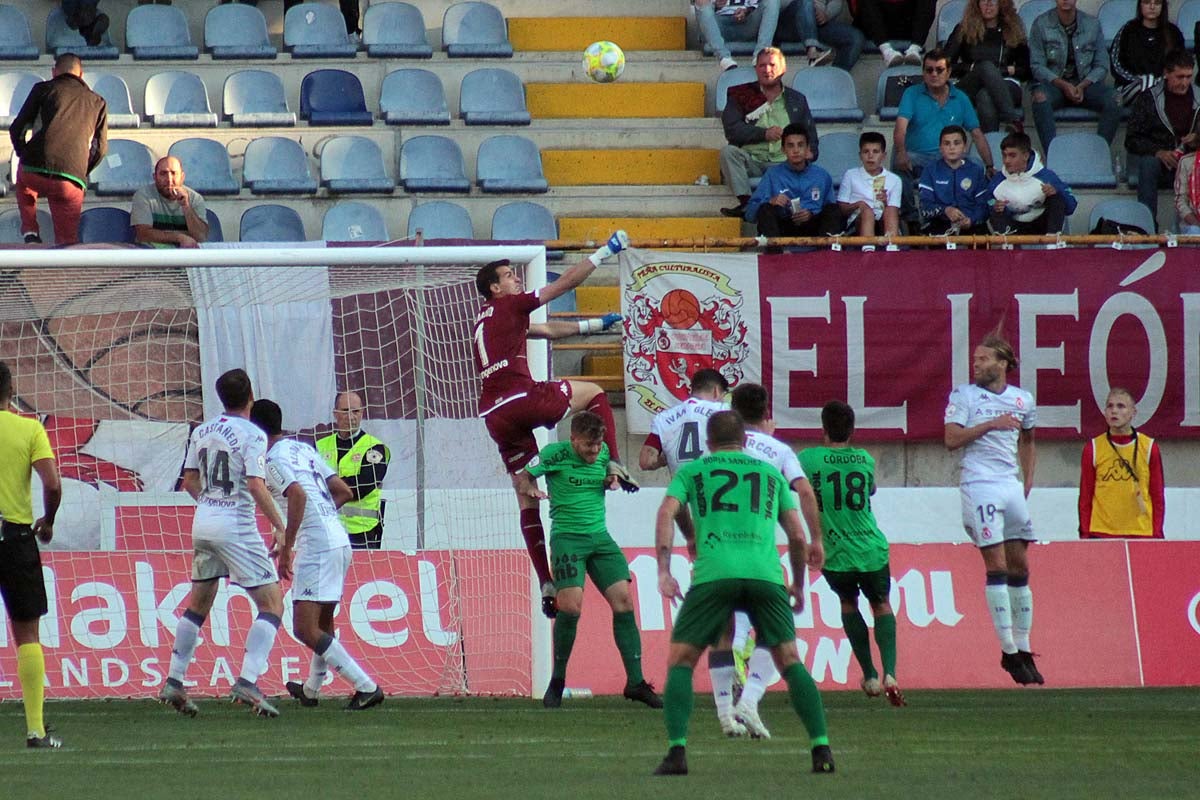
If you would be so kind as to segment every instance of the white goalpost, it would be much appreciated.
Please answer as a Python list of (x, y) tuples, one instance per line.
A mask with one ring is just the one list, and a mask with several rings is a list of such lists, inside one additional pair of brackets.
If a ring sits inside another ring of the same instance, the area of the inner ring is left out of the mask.
[[(383, 550), (356, 552), (336, 621), (340, 639), (389, 694), (425, 695), (457, 693), (529, 695), (541, 689), (548, 659), (548, 627), (535, 610), (537, 595), (520, 533), (515, 499), (497, 453), (476, 411), (479, 384), (471, 354), (473, 319), (482, 301), (474, 286), (475, 271), (487, 261), (505, 258), (523, 270), (526, 286), (546, 284), (545, 248), (539, 246), (354, 248), (210, 246), (195, 251), (101, 248), (0, 250), (0, 358), (14, 371), (13, 411), (42, 419), (64, 478), (64, 502), (42, 562), (51, 607), (41, 626), (51, 697), (142, 697), (156, 694), (166, 674), (173, 630), (189, 589), (191, 501), (178, 484), (190, 428), (219, 410), (212, 383), (222, 371), (243, 366), (254, 381), (255, 394), (281, 404), (286, 432), (309, 442), (330, 430), (335, 393), (356, 390), (366, 405), (363, 428), (389, 445)], [(250, 600), (237, 587), (224, 587), (208, 621), (191, 671), (194, 696), (227, 694), (252, 617)], [(260, 685), (271, 695), (307, 671), (308, 654), (292, 636), (289, 595), (282, 630)], [(20, 696), (7, 627), (0, 631), (0, 699)], [(548, 377), (546, 342), (531, 341), (528, 362), (536, 380)], [(34, 479), (35, 514), (40, 511), (40, 488)]]

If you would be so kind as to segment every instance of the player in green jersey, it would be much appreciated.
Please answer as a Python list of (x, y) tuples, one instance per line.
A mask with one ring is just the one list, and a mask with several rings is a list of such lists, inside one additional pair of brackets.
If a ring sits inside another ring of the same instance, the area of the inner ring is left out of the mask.
[[(889, 599), (891, 583), (888, 542), (878, 526), (872, 511), (870, 497), (875, 492), (874, 459), (869, 453), (850, 444), (855, 425), (855, 413), (849, 405), (837, 400), (828, 402), (821, 411), (825, 446), (805, 449), (799, 455), (801, 465), (818, 497), (826, 557), (823, 574), (829, 586), (839, 596), (844, 629), (863, 672), (862, 689), (870, 698), (885, 694), (894, 707), (906, 704), (896, 679), (896, 621)], [(884, 675), (882, 684), (872, 659), (868, 628), (858, 606), (859, 592), (866, 597), (874, 617), (875, 639), (880, 651)]]
[[(795, 639), (795, 623), (789, 592), (802, 610), (807, 544), (795, 500), (778, 468), (742, 452), (747, 430), (736, 412), (719, 412), (708, 418), (707, 443), (709, 454), (682, 467), (670, 484), (656, 517), (656, 547), (660, 593), (671, 600), (683, 600), (672, 631), (665, 696), (665, 720), (670, 749), (654, 774), (665, 775), (687, 774), (686, 747), (688, 725), (693, 705), (692, 674), (702, 652), (722, 636), (735, 609), (747, 611), (755, 628), (758, 642), (770, 648), (778, 668), (786, 680), (793, 707), (804, 724), (811, 741), (813, 772), (834, 772), (822, 702), (815, 683), (799, 659)], [(691, 585), (685, 599), (670, 569), (673, 547), (675, 515), (682, 505), (688, 504), (696, 527), (695, 560)], [(787, 587), (775, 542), (777, 522), (785, 530), (794, 584)]]
[[(641, 644), (629, 588), (631, 577), (624, 554), (606, 530), (605, 491), (619, 489), (618, 476), (609, 473), (610, 453), (604, 441), (605, 425), (598, 415), (582, 410), (572, 418), (570, 440), (546, 445), (518, 476), (518, 492), (536, 499), (550, 498), (551, 534), (550, 539), (551, 567), (556, 591), (557, 615), (553, 624), (553, 672), (542, 702), (547, 709), (561, 707), (566, 671), (583, 605), (585, 575), (589, 576), (613, 609), (613, 635), (625, 668), (627, 678), (624, 697), (660, 709), (663, 702), (643, 676), (641, 665)], [(548, 495), (538, 489), (535, 479), (544, 475), (547, 481)]]

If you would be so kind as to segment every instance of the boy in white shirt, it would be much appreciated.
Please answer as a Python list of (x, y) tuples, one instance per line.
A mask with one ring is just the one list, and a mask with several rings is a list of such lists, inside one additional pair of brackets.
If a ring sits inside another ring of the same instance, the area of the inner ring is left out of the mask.
[(847, 227), (852, 228), (856, 221), (858, 236), (899, 236), (899, 210), (901, 199), (901, 182), (899, 177), (883, 166), (886, 155), (886, 140), (880, 132), (868, 131), (860, 135), (859, 149), (862, 166), (847, 170), (842, 179), (836, 201), (847, 220)]

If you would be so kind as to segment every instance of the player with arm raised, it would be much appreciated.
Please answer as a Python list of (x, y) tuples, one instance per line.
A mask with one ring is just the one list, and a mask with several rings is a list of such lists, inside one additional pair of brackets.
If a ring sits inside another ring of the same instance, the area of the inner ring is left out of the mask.
[(570, 412), (586, 409), (600, 416), (606, 427), (606, 441), (612, 459), (608, 467), (628, 492), (639, 488), (619, 461), (615, 422), (605, 392), (595, 383), (578, 381), (533, 381), (527, 364), (527, 338), (557, 339), (580, 334), (601, 333), (621, 319), (619, 313), (575, 322), (530, 323), (530, 313), (580, 285), (605, 258), (624, 250), (629, 241), (624, 231), (618, 231), (595, 253), (564, 271), (560, 277), (541, 289), (523, 291), (521, 278), (506, 260), (491, 262), (477, 271), (476, 286), (485, 301), (475, 320), (473, 334), (475, 362), (483, 383), (478, 410), (511, 478), (520, 510), (521, 531), (542, 591), (542, 613), (554, 617), (554, 586), (546, 556), (545, 537), (536, 500), (519, 492), (517, 475), (539, 451), (533, 431), (539, 427), (552, 428)]
[[(354, 493), (311, 445), (282, 437), (282, 410), (272, 400), (260, 399), (253, 404), (249, 419), (267, 435), (266, 482), (276, 502), (287, 508), (284, 541), (278, 544), (276, 553), (280, 577), (292, 580), (294, 634), (313, 652), (308, 679), (303, 683), (288, 681), (286, 690), (305, 707), (317, 706), (328, 666), (354, 686), (354, 692), (345, 710), (360, 711), (384, 702), (383, 691), (334, 636), (334, 614), (343, 594), (344, 583), (352, 558), (351, 542), (337, 510), (354, 497)], [(299, 552), (293, 571), (292, 549)]]
[(979, 549), (985, 565), (987, 603), (1002, 650), (1001, 666), (1020, 684), (1044, 683), (1030, 648), (1032, 606), (1027, 551), (1030, 542), (1036, 540), (1026, 501), (1033, 484), (1036, 455), (1034, 436), (1037, 414), (1031, 393), (1007, 383), (1006, 373), (1018, 367), (1012, 346), (997, 334), (986, 336), (973, 353), (973, 382), (953, 389), (945, 411), (944, 441), (950, 451), (962, 449), (960, 488), (963, 524), (969, 537)]
[(276, 544), (280, 543), (285, 527), (265, 482), (267, 438), (248, 418), (254, 398), (250, 378), (243, 369), (234, 369), (219, 376), (215, 390), (226, 411), (193, 430), (184, 464), (183, 486), (197, 503), (192, 529), (193, 547), (192, 586), (187, 608), (177, 623), (168, 676), (158, 698), (181, 713), (194, 717), (198, 711), (182, 684), (198, 643), (200, 630), (212, 606), (221, 577), (245, 589), (254, 602), (258, 612), (248, 634), (240, 674), (232, 688), (231, 700), (249, 705), (261, 716), (276, 717), (278, 712), (257, 687), (257, 679), (263, 673), (281, 621), (282, 598), (275, 566), (255, 522), (255, 508), (262, 512), (274, 527)]

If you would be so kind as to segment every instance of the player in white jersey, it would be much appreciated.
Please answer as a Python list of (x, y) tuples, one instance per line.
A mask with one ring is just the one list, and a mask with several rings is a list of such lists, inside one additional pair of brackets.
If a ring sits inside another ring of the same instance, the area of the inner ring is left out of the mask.
[(967, 533), (979, 549), (986, 567), (986, 600), (1002, 650), (1001, 666), (1020, 684), (1044, 683), (1030, 648), (1032, 605), (1027, 554), (1028, 543), (1035, 539), (1026, 500), (1033, 484), (1036, 455), (1034, 436), (1036, 410), (1032, 394), (1007, 383), (1006, 373), (1016, 368), (1017, 360), (1010, 344), (996, 334), (987, 336), (973, 353), (973, 383), (954, 388), (944, 414), (944, 441), (950, 451), (962, 449), (960, 488), (963, 523)]
[[(316, 706), (329, 667), (353, 685), (355, 691), (345, 709), (354, 711), (363, 710), (383, 702), (384, 692), (334, 637), (334, 614), (343, 594), (345, 577), (351, 564), (352, 544), (336, 510), (354, 497), (352, 491), (311, 445), (282, 437), (282, 412), (277, 403), (263, 398), (254, 402), (249, 419), (267, 435), (267, 484), (276, 502), (288, 509), (284, 540), (276, 547), (280, 577), (292, 580), (294, 631), (297, 638), (313, 651), (308, 678), (303, 683), (288, 681), (287, 691), (305, 707)], [(294, 570), (292, 564), (293, 548), (298, 552)]]
[(722, 399), (728, 390), (728, 381), (716, 370), (707, 368), (696, 371), (691, 377), (690, 395), (688, 399), (659, 413), (652, 421), (651, 430), (639, 453), (639, 465), (642, 470), (648, 471), (667, 466), (672, 476), (681, 465), (700, 457), (704, 451), (704, 433), (708, 418), (713, 414), (726, 409)]
[(253, 400), (251, 381), (245, 371), (237, 368), (219, 376), (215, 388), (226, 412), (193, 430), (184, 466), (183, 487), (197, 503), (193, 524), (192, 588), (187, 608), (177, 624), (168, 675), (158, 698), (184, 715), (195, 716), (198, 709), (188, 697), (182, 683), (198, 642), (200, 629), (213, 604), (221, 577), (245, 589), (256, 605), (257, 615), (247, 636), (241, 672), (231, 691), (232, 700), (250, 705), (259, 715), (274, 717), (279, 713), (260, 691), (256, 682), (265, 669), (277, 633), (283, 609), (277, 572), (255, 521), (255, 506), (269, 519), (278, 541), (284, 526), (265, 483), (266, 436), (247, 419)]

